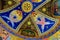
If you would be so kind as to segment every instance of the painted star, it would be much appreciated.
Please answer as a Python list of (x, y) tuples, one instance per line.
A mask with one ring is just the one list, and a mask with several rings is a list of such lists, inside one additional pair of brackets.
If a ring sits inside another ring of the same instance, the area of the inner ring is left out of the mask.
[(44, 32), (44, 29), (45, 25), (50, 24), (52, 23), (46, 22), (45, 23), (45, 18), (41, 18), (41, 22), (39, 19), (37, 22), (37, 24), (42, 25), (42, 29)]

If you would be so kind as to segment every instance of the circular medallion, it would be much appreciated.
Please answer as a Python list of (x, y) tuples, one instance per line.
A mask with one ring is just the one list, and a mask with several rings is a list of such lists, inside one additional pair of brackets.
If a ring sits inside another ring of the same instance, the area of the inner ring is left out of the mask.
[(10, 15), (10, 19), (14, 22), (18, 22), (22, 20), (23, 17), (22, 12), (23, 11), (17, 10), (13, 10)]
[(23, 11), (28, 13), (28, 12), (32, 11), (33, 7), (31, 2), (27, 1), (25, 1), (24, 3), (23, 1), (22, 8)]

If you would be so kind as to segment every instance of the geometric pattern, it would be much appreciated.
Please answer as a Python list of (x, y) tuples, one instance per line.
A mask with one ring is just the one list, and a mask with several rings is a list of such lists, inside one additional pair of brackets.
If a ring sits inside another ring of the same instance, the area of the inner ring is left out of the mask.
[[(0, 9), (0, 26), (9, 32), (19, 37), (26, 38), (43, 38), (47, 37), (51, 35), (57, 31), (60, 23), (59, 24), (59, 19), (55, 18), (54, 18), (53, 14), (56, 10), (55, 9), (57, 8), (54, 8), (54, 3), (57, 1), (55, 0), (56, 1), (52, 0), (54, 1), (50, 0), (37, 0), (39, 1), (35, 0), (17, 0), (19, 1), (13, 0), (7, 0), (9, 1), (5, 0), (0, 0), (0, 6), (1, 4)], [(3, 2), (4, 2), (4, 3), (3, 4)], [(50, 4), (51, 3), (53, 4)], [(48, 5), (50, 6), (47, 6)]]

